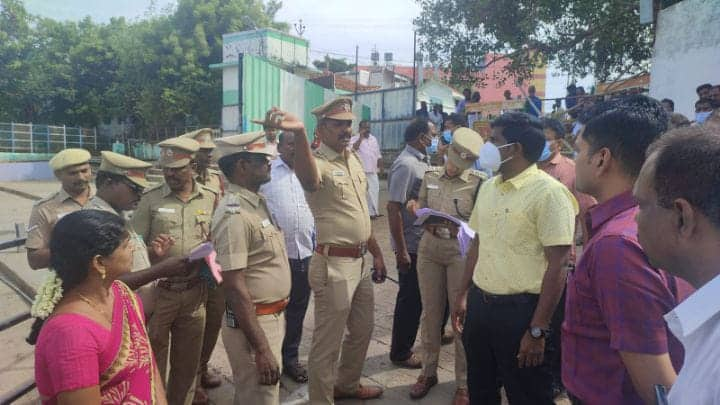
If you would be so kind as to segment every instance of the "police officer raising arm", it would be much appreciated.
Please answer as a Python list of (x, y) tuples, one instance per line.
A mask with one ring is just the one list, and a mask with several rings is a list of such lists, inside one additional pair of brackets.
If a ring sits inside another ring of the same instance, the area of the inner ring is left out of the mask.
[[(316, 108), (312, 112), (318, 119), (317, 133), (321, 143), (315, 152), (311, 152), (304, 124), (294, 115), (275, 109), (270, 110), (265, 118), (268, 124), (282, 130), (295, 133), (296, 144), (295, 167), (297, 176), (307, 193), (307, 200), (315, 219), (318, 243), (311, 261), (308, 277), (315, 300), (315, 326), (309, 360), (309, 398), (311, 404), (330, 404), (341, 398), (373, 399), (382, 395), (382, 387), (362, 386), (359, 382), (374, 323), (374, 296), (370, 273), (365, 265), (364, 255), (368, 250), (373, 254), (374, 278), (378, 281), (384, 280), (386, 271), (382, 253), (373, 235), (366, 197), (368, 184), (360, 159), (349, 149), (352, 120), (352, 101), (347, 98), (338, 98)], [(348, 332), (343, 342), (343, 335), (347, 326)]]

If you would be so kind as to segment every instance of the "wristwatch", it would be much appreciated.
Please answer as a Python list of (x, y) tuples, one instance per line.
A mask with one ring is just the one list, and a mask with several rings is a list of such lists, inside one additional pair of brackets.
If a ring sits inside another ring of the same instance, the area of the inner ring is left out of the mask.
[(540, 327), (534, 326), (529, 327), (529, 332), (532, 338), (536, 339), (545, 338), (549, 337), (550, 333), (550, 329), (544, 329)]

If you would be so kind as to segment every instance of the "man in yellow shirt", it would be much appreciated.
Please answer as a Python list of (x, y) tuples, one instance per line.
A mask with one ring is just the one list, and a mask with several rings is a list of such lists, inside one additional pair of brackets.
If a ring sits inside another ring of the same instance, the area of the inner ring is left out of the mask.
[(462, 288), (456, 299), (456, 309), (453, 314), (453, 326), (462, 333), (467, 362), (467, 378), (471, 403), (501, 404), (497, 380), (502, 381), (510, 403), (527, 404), (553, 404), (552, 376), (549, 365), (544, 361), (547, 338), (552, 317), (562, 293), (566, 278), (565, 265), (573, 241), (575, 220), (578, 210), (577, 202), (567, 188), (536, 166), (545, 143), (542, 126), (538, 120), (524, 113), (508, 113), (493, 121), (490, 139), (480, 151), (481, 165), (499, 173), (480, 188), (469, 223), (476, 235), (468, 254)]

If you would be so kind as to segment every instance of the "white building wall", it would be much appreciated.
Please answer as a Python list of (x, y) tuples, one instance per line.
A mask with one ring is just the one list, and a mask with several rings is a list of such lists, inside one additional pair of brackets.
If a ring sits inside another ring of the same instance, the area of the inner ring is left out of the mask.
[(236, 105), (232, 106), (227, 106), (223, 107), (222, 112), (222, 129), (223, 135), (231, 135), (237, 133), (240, 126), (239, 117), (239, 107)]
[(694, 102), (698, 99), (695, 90), (698, 85), (705, 83), (720, 84), (720, 11), (720, 0), (685, 0), (661, 11), (658, 16), (656, 39), (651, 71), (650, 95), (658, 99), (669, 98), (675, 102), (675, 111), (683, 114), (690, 118), (694, 117)]
[(238, 55), (241, 53), (246, 53), (258, 56), (265, 56), (267, 45), (266, 41), (267, 37), (263, 37), (247, 38), (232, 42), (223, 42), (223, 63), (230, 63), (238, 61)]
[(239, 71), (237, 66), (227, 66), (222, 69), (223, 73), (223, 92), (228, 91), (237, 91), (239, 88), (238, 83), (239, 75)]

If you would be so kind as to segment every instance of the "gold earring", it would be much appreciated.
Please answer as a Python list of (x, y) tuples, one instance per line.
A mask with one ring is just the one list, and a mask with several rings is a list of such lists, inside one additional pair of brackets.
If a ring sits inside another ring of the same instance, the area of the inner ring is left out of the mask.
[(106, 271), (104, 270), (98, 270), (100, 274), (102, 280), (104, 280), (106, 277)]

